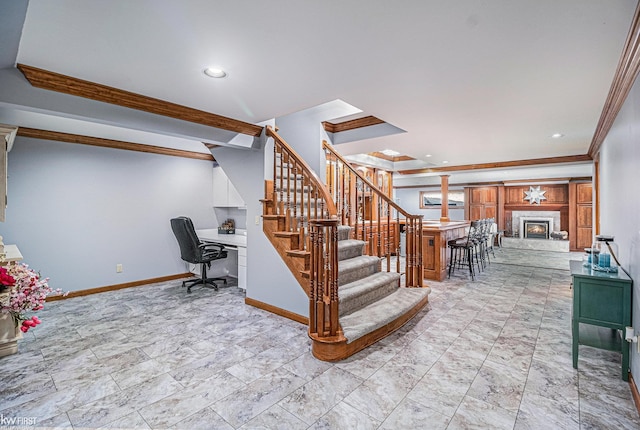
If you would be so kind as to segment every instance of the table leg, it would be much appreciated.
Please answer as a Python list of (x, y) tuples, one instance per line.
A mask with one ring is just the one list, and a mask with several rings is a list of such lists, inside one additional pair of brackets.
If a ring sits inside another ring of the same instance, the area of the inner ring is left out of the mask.
[[(629, 380), (629, 348), (630, 344), (624, 339), (622, 339), (622, 380), (627, 381)], [(624, 337), (624, 330), (623, 335)]]
[(578, 362), (578, 358), (579, 336), (579, 323), (577, 319), (572, 319), (572, 350), (573, 368), (577, 370)]

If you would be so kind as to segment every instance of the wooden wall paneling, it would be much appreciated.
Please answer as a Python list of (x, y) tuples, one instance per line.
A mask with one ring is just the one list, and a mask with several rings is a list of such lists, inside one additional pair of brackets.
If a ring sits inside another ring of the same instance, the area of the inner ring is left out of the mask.
[(496, 221), (498, 225), (498, 230), (505, 230), (505, 211), (504, 207), (505, 193), (505, 186), (497, 186), (497, 208)]
[(497, 205), (484, 205), (484, 213), (482, 217), (483, 218), (493, 218), (495, 219), (497, 215)]
[(577, 217), (576, 203), (577, 197), (577, 184), (572, 182), (568, 186), (569, 208), (569, 246), (571, 251), (577, 248), (577, 225), (576, 221)]
[(469, 187), (465, 187), (464, 190), (464, 219), (467, 220), (471, 220), (470, 214), (471, 198), (471, 188)]
[(522, 187), (505, 187), (506, 191), (506, 195), (505, 204), (521, 204), (524, 198), (523, 191)]
[(543, 202), (552, 203), (568, 203), (567, 186), (565, 185), (557, 185), (552, 186), (541, 186), (541, 190), (546, 190), (545, 196), (548, 198)]
[(483, 188), (483, 203), (490, 203), (497, 204), (497, 187), (487, 187)]
[(577, 193), (577, 197), (576, 201), (580, 204), (592, 204), (593, 196), (593, 188), (591, 183), (576, 183)]
[(576, 251), (580, 251), (586, 248), (590, 248), (592, 245), (592, 227), (584, 228), (578, 227), (577, 230)]
[(568, 205), (565, 206), (555, 210), (560, 210), (560, 215), (561, 225), (559, 230), (566, 231), (568, 232), (569, 228), (569, 209)]
[(482, 218), (483, 210), (483, 206), (481, 205), (473, 205), (471, 206), (470, 207), (470, 212), (469, 216), (470, 216), (469, 220), (477, 220)]
[(577, 211), (577, 219), (576, 217), (578, 227), (586, 227), (591, 228), (592, 224), (592, 209), (591, 205), (578, 205), (576, 209)]

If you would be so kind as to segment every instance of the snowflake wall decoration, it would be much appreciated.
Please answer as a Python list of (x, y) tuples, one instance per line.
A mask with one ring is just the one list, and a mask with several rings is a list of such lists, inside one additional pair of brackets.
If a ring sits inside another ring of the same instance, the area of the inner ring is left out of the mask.
[(535, 188), (531, 186), (529, 191), (525, 191), (525, 195), (524, 200), (528, 200), (531, 204), (540, 204), (541, 200), (546, 200), (546, 197), (544, 195), (546, 192), (546, 190), (542, 191), (539, 185)]

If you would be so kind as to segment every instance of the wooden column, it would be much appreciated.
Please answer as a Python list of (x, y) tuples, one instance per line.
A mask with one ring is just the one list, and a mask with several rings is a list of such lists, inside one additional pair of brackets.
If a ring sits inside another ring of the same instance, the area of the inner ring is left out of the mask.
[(448, 213), (448, 181), (449, 175), (441, 175), (441, 192), (442, 196), (441, 203), (441, 215), (440, 222), (449, 222), (450, 220)]

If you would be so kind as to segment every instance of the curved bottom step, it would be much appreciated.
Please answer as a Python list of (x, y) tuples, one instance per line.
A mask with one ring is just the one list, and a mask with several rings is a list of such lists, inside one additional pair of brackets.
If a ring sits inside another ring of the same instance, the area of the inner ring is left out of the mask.
[(417, 288), (410, 288), (400, 287), (398, 291), (370, 305), (339, 319), (345, 336), (344, 340), (336, 343), (325, 343), (312, 339), (312, 352), (317, 359), (330, 362), (342, 360), (360, 351), (392, 333), (406, 323), (428, 304), (428, 296), (431, 290), (429, 287)]

